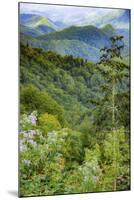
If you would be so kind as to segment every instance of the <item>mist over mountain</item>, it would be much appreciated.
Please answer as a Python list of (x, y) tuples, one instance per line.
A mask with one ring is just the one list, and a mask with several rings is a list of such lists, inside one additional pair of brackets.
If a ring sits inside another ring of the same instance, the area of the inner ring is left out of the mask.
[(129, 10), (117, 9), (91, 8), (85, 7), (59, 6), (49, 6), (45, 5), (37, 8), (35, 4), (32, 8), (28, 7), (21, 8), (20, 21), (20, 35), (21, 39), (26, 45), (27, 41), (31, 46), (43, 48), (46, 51), (53, 51), (58, 53), (62, 55), (72, 55), (75, 57), (79, 57), (96, 62), (99, 60), (100, 54), (100, 47), (108, 46), (110, 41), (109, 38), (114, 35), (123, 35), (124, 39), (125, 49), (123, 53), (124, 56), (128, 56), (129, 42), (129, 20), (130, 14)]
[(107, 24), (111, 24), (114, 28), (118, 29), (119, 28), (129, 28), (129, 26), (130, 10), (126, 9), (103, 8), (83, 7), (72, 6), (48, 5), (40, 5), (32, 4), (24, 5), (26, 4), (21, 4), (21, 14), (23, 14), (28, 15), (26, 14), (42, 16), (46, 17), (50, 20), (56, 25), (62, 29), (72, 26), (82, 26), (93, 25), (99, 27), (97, 28), (102, 27), (106, 25)]

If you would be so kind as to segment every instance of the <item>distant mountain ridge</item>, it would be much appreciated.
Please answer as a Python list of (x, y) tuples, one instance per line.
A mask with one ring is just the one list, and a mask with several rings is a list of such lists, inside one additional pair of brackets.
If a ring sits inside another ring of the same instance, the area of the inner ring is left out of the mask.
[(116, 34), (116, 31), (111, 24), (108, 24), (101, 28), (101, 29), (105, 34), (109, 37)]
[(62, 30), (56, 26), (62, 26), (61, 25), (58, 21), (57, 25), (55, 25), (52, 21), (45, 17), (34, 15), (24, 14), (20, 16), (20, 21), (21, 25), (20, 26), (21, 40), (25, 43), (29, 42), (32, 46), (43, 48), (46, 51), (53, 51), (58, 53), (62, 55), (72, 55), (75, 57), (81, 57), (85, 59), (90, 60), (95, 62), (99, 60), (100, 54), (100, 48), (105, 47), (103, 46), (108, 46), (110, 42), (109, 38), (114, 35), (118, 34), (119, 35), (123, 35), (125, 38), (125, 48), (124, 55), (128, 56), (129, 42), (129, 33), (128, 29), (115, 29), (111, 24), (107, 24), (101, 28), (97, 28), (97, 27), (92, 25), (84, 26), (73, 26), (66, 28)]
[(51, 20), (46, 17), (32, 14), (21, 14), (20, 17), (20, 22), (21, 26), (25, 26), (25, 30), (25, 31), (29, 33), (29, 31), (26, 31), (26, 28), (29, 29), (33, 30), (35, 32), (36, 30), (36, 36), (43, 34), (49, 33), (51, 32), (58, 31), (59, 29), (59, 27), (54, 24)]
[(72, 26), (70, 27), (65, 29), (61, 31), (56, 32), (45, 35), (42, 35), (38, 37), (38, 39), (49, 40), (62, 40), (66, 39), (71, 40), (78, 40), (86, 43), (97, 48), (99, 48), (105, 44), (106, 46), (109, 42), (109, 38), (102, 30), (97, 28), (98, 27), (92, 26), (88, 26), (82, 27)]
[[(66, 10), (64, 7), (60, 7), (66, 12), (58, 12), (58, 10), (54, 10), (55, 14), (54, 14), (52, 9), (50, 8), (45, 10), (45, 8), (44, 7), (44, 11), (38, 11), (38, 9), (33, 12), (32, 10), (30, 11), (31, 15), (35, 14), (40, 16), (44, 16), (48, 18), (48, 19), (52, 21), (52, 23), (59, 27), (61, 29), (67, 28), (71, 26), (84, 26), (93, 25), (99, 28), (101, 28), (106, 25), (109, 24), (110, 24), (116, 29), (120, 29), (125, 28), (129, 29), (130, 10), (126, 9), (104, 9), (98, 8), (94, 9), (94, 13), (92, 9), (91, 10), (91, 15), (90, 13), (90, 9), (82, 9), (80, 10), (74, 7)], [(52, 15), (51, 13), (52, 11)]]
[(129, 18), (130, 18), (128, 10), (120, 10), (120, 13), (117, 13), (115, 16), (113, 12), (106, 14), (108, 15), (96, 17), (98, 18), (92, 22), (94, 22), (94, 26), (95, 25), (100, 28), (103, 28), (101, 27), (108, 25), (106, 24), (110, 24), (116, 29), (121, 29), (121, 28), (125, 29), (129, 29)]

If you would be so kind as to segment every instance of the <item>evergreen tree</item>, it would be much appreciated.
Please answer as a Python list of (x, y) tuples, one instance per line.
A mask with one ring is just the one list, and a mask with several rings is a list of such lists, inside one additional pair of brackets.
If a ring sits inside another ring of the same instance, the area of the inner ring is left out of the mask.
[[(127, 75), (127, 72), (125, 72), (125, 68), (127, 67), (121, 60), (123, 59), (122, 58), (121, 54), (124, 47), (123, 36), (114, 36), (110, 38), (111, 43), (109, 47), (105, 47), (99, 50), (102, 52), (98, 66), (98, 69), (104, 79), (104, 85), (102, 85), (102, 90), (104, 94), (104, 96), (102, 100), (101, 105), (103, 104), (103, 109), (106, 105), (106, 110), (107, 110), (111, 117), (109, 118), (110, 120), (109, 127), (112, 131), (113, 141), (113, 161), (112, 165), (114, 173), (114, 177), (113, 190), (115, 191), (117, 187), (116, 184), (117, 177), (118, 171), (118, 159), (117, 155), (116, 148), (118, 141), (117, 135), (116, 135), (119, 124), (118, 115), (118, 106), (116, 103), (116, 98), (118, 94), (119, 90), (118, 85), (121, 80)], [(108, 119), (104, 118), (104, 121)], [(104, 116), (106, 117), (107, 115)]]

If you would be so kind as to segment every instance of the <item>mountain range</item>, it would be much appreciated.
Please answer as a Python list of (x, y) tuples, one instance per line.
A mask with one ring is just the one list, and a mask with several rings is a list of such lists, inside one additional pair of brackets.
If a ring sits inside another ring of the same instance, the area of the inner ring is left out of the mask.
[[(101, 27), (97, 26), (89, 25), (81, 26), (75, 25), (65, 28), (62, 22), (55, 22), (48, 18), (47, 17), (33, 14), (20, 14), (20, 37), (22, 42), (27, 43), (27, 42), (31, 45), (36, 47), (40, 47), (47, 51), (54, 51), (62, 55), (72, 55), (75, 57), (81, 57), (88, 60), (94, 61), (98, 61), (100, 56), (100, 48), (105, 47), (103, 46), (108, 46), (110, 41), (109, 38), (114, 35), (118, 34), (124, 36), (125, 42), (125, 47), (124, 56), (128, 56), (129, 42), (129, 30), (126, 28), (115, 28), (112, 24), (107, 24)], [(122, 15), (115, 19), (109, 18), (115, 23), (119, 19), (122, 24), (127, 22), (128, 17), (127, 17), (125, 11)], [(106, 23), (101, 23), (104, 24)]]

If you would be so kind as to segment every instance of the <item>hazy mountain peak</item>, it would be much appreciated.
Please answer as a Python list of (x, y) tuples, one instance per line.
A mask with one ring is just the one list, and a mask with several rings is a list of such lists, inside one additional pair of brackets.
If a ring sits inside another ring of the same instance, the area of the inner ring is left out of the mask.
[(47, 18), (48, 17), (38, 15), (30, 14), (21, 14), (20, 20), (22, 24), (29, 27), (30, 28), (36, 28), (40, 26), (47, 26), (55, 30), (58, 30), (58, 27), (52, 22), (53, 21)]
[(106, 24), (106, 25), (101, 28), (101, 29), (104, 33), (110, 37), (111, 36), (117, 33), (116, 32), (116, 31), (114, 27), (110, 24)]
[(105, 30), (114, 30), (114, 27), (110, 24), (106, 24), (105, 27), (104, 25), (102, 29)]

